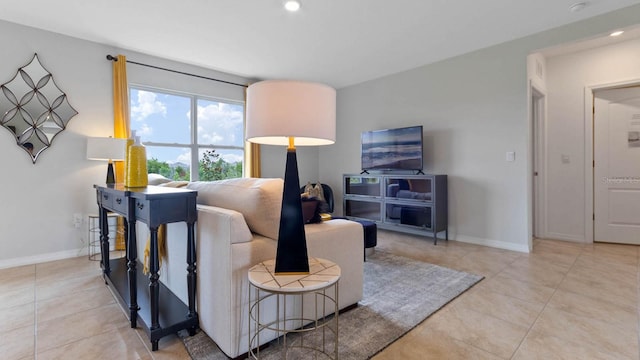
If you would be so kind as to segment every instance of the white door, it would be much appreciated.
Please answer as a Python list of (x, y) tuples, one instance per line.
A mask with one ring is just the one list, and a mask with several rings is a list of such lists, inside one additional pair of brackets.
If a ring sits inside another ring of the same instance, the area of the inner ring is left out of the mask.
[(625, 88), (595, 91), (594, 97), (594, 241), (633, 244), (640, 244), (640, 87)]

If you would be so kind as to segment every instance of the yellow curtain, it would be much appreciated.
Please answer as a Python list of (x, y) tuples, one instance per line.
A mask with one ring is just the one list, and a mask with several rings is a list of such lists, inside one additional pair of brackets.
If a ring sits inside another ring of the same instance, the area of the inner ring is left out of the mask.
[[(166, 256), (166, 224), (161, 224), (158, 228), (157, 238), (158, 254), (159, 267), (161, 267), (163, 261)], [(143, 269), (143, 274), (149, 274), (150, 268), (150, 245), (151, 239), (150, 234), (146, 243), (144, 252)]]
[[(126, 69), (126, 57), (123, 55), (117, 55), (117, 61), (112, 62), (113, 70), (113, 94), (114, 116), (114, 138), (128, 139), (130, 135), (129, 104), (129, 96)], [(123, 161), (114, 162), (115, 168), (116, 182), (124, 183), (124, 168), (125, 166)], [(125, 250), (125, 240), (123, 234), (117, 233), (115, 246), (116, 250)], [(118, 227), (123, 226), (125, 220), (120, 217), (118, 219)]]
[(251, 177), (258, 178), (261, 176), (260, 169), (260, 148), (259, 144), (249, 142), (245, 142), (245, 161), (246, 177)]
[[(245, 142), (245, 155), (244, 159), (245, 163), (246, 177), (252, 177), (257, 178), (261, 177), (260, 147), (259, 144), (249, 142)], [(246, 125), (246, 98), (247, 90), (245, 87), (245, 127)]]
[[(114, 137), (119, 138), (128, 139), (130, 135), (129, 104), (129, 97), (126, 67), (126, 57), (123, 55), (117, 55), (118, 60), (113, 62), (113, 94), (114, 116)], [(120, 162), (115, 162), (116, 168), (116, 179), (120, 182), (124, 182), (124, 162), (118, 161)]]

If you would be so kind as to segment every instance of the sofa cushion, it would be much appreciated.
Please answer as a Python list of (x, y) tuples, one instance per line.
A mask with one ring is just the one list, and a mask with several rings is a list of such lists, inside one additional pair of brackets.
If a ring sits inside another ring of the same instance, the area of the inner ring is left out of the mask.
[(200, 204), (198, 208), (199, 215), (201, 218), (206, 216), (203, 214), (215, 214), (218, 221), (222, 224), (224, 224), (215, 230), (220, 234), (227, 234), (231, 244), (243, 243), (244, 242), (249, 242), (253, 240), (253, 235), (247, 225), (244, 216), (239, 212), (233, 210), (222, 208), (209, 206)]
[(309, 197), (317, 198), (319, 201), (324, 202), (326, 201), (322, 186), (320, 182), (314, 183), (316, 184), (311, 184), (311, 182), (309, 182), (305, 185), (304, 189), (304, 193)]
[(197, 203), (200, 204), (214, 206), (234, 210), (242, 214), (250, 230), (255, 233), (274, 239), (278, 238), (283, 186), (283, 180), (276, 178), (238, 178), (215, 181), (194, 182), (188, 183), (187, 188), (198, 191)]
[(302, 206), (303, 220), (305, 224), (312, 223), (317, 223), (321, 221), (320, 212), (320, 201), (315, 198), (301, 198)]
[(173, 181), (172, 180), (161, 175), (159, 174), (151, 173), (149, 174), (148, 175), (148, 185), (160, 185), (166, 183)]

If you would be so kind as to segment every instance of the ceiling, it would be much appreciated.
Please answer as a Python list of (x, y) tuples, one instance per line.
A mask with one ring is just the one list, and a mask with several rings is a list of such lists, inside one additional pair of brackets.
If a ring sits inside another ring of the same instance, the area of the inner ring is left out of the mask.
[(302, 8), (296, 14), (283, 10), (282, 0), (91, 0), (19, 0), (0, 0), (0, 19), (22, 24), (130, 50), (252, 78), (263, 79), (291, 79), (323, 82), (338, 88), (406, 70), (639, 3), (640, 0), (589, 0), (582, 11), (572, 12), (568, 8), (579, 0), (486, 0), (480, 1), (418, 0), (301, 0)]

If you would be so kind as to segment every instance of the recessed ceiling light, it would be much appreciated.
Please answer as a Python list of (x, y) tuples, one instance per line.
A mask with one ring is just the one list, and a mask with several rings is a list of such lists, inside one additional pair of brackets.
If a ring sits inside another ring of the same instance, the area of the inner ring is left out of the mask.
[(576, 12), (580, 11), (586, 7), (588, 3), (586, 2), (578, 2), (573, 4), (569, 7), (569, 11), (572, 12)]
[(624, 33), (624, 31), (614, 31), (616, 32), (612, 32), (610, 35), (611, 37), (615, 37), (620, 35)]
[(295, 0), (286, 0), (284, 4), (285, 9), (291, 12), (295, 12), (299, 10), (301, 5), (299, 1)]

